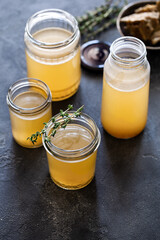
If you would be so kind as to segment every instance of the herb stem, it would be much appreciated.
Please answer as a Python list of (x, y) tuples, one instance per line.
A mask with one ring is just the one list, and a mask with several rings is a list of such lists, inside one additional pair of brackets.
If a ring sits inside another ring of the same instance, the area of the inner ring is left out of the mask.
[(86, 12), (83, 16), (79, 17), (77, 17), (77, 22), (78, 20), (79, 27), (82, 37), (82, 39), (84, 42), (90, 40), (88, 39), (93, 39), (96, 35), (108, 28), (112, 25), (116, 23), (116, 18), (122, 7), (123, 6), (119, 6), (122, 5), (126, 4), (126, 0), (123, 0), (123, 3), (119, 3), (119, 1), (116, 2), (111, 0), (107, 0), (105, 1), (106, 3), (105, 4), (98, 7), (93, 10)]
[(62, 117), (62, 121), (60, 122), (56, 121), (56, 118), (54, 117), (51, 118), (53, 125), (51, 133), (47, 137), (46, 131), (48, 127), (48, 123), (44, 123), (45, 126), (44, 127), (40, 132), (38, 131), (34, 134), (31, 135), (31, 137), (28, 137), (27, 140), (30, 140), (34, 145), (35, 141), (36, 143), (39, 136), (40, 138), (42, 134), (44, 137), (44, 141), (49, 142), (50, 142), (52, 136), (53, 137), (54, 137), (58, 129), (63, 128), (65, 129), (68, 123), (74, 118), (76, 118), (80, 116), (84, 107), (84, 105), (77, 109), (73, 114), (69, 114), (69, 111), (73, 109), (73, 105), (68, 105), (68, 107), (65, 111), (61, 110), (60, 111), (60, 116)]

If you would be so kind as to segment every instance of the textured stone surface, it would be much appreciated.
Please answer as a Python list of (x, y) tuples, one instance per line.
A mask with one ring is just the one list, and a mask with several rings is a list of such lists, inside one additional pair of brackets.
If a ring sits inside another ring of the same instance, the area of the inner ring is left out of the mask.
[[(110, 240), (160, 240), (160, 131), (160, 58), (160, 52), (148, 52), (148, 58), (152, 67), (151, 78), (149, 112), (147, 125), (144, 132), (134, 139), (124, 141), (113, 138), (106, 133), (101, 126), (100, 116), (102, 81), (102, 74), (92, 72), (82, 69), (82, 76), (81, 85), (77, 94), (68, 100), (53, 104), (53, 114), (57, 113), (61, 107), (65, 109), (69, 102), (77, 107), (85, 103), (85, 112), (94, 118), (101, 132), (102, 140), (98, 154), (96, 173), (94, 180), (86, 188), (76, 191), (66, 191), (59, 188), (52, 182), (49, 176), (45, 152), (43, 148), (31, 150), (23, 148), (17, 145), (12, 138), (8, 109), (5, 98), (9, 86), (16, 80), (26, 76), (26, 71), (23, 38), (24, 29), (26, 20), (36, 11), (46, 8), (61, 8), (70, 12), (74, 15), (80, 15), (86, 10), (98, 5), (104, 1), (89, 0), (51, 1), (29, 0), (25, 1), (19, 0), (1, 0), (0, 5), (0, 77), (1, 85), (0, 104), (0, 117), (1, 121), (0, 128), (0, 239), (7, 240), (30, 240), (34, 239), (49, 240), (95, 240), (99, 239)], [(100, 40), (112, 41), (120, 35), (115, 28), (99, 36)]]

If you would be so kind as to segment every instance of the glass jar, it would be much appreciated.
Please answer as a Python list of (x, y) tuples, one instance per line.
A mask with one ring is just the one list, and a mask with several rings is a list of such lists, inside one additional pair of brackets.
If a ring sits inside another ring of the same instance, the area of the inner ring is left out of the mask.
[(52, 111), (51, 104), (52, 100), (51, 97), (51, 93), (47, 85), (43, 82), (37, 79), (26, 78), (15, 82), (9, 89), (7, 96), (7, 103), (9, 107), (10, 117), (11, 121), (12, 133), (15, 140), (18, 144), (24, 147), (30, 148), (34, 148), (42, 146), (42, 139), (43, 138), (39, 137), (36, 143), (32, 144), (32, 141), (26, 139), (38, 131), (42, 130), (44, 126), (43, 123), (48, 122), (52, 115)]
[(41, 80), (45, 82), (49, 87), (51, 91), (52, 95), (52, 100), (57, 101), (62, 100), (68, 98), (74, 94), (78, 89), (80, 82), (81, 73), (80, 64), (80, 33), (76, 19), (71, 15), (64, 11), (56, 9), (48, 9), (36, 13), (30, 17), (26, 24), (24, 39), (26, 48), (26, 57), (28, 77), (33, 77)]
[[(65, 129), (60, 128), (57, 132), (53, 138), (52, 136), (50, 142), (45, 141), (45, 137), (48, 137), (51, 133), (53, 125), (52, 121), (50, 121), (45, 136), (43, 136), (43, 144), (46, 150), (48, 160), (50, 175), (52, 179), (55, 184), (62, 188), (67, 189), (73, 190), (82, 188), (89, 184), (92, 180), (94, 176), (95, 172), (96, 158), (97, 154), (97, 150), (99, 146), (101, 137), (99, 130), (96, 125), (94, 121), (87, 115), (82, 113), (80, 117), (72, 119), (67, 125)], [(57, 122), (61, 122), (63, 119), (59, 114), (55, 116)], [(70, 115), (74, 112), (70, 111)]]
[(110, 49), (110, 54), (104, 65), (103, 84), (102, 100), (101, 117), (102, 124), (105, 130), (110, 134), (115, 137), (124, 139), (131, 138), (139, 134), (144, 128), (146, 124), (147, 119), (149, 92), (150, 66), (147, 60), (146, 55), (146, 48), (143, 42), (137, 38), (131, 37), (121, 37), (113, 42)]

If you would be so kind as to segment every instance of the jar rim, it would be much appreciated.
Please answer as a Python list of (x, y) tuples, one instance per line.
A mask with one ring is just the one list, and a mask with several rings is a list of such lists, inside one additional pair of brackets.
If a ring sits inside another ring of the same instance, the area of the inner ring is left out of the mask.
[[(112, 58), (118, 62), (119, 63), (123, 65), (128, 65), (128, 64), (136, 66), (137, 65), (141, 64), (144, 60), (147, 54), (145, 44), (139, 39), (135, 37), (129, 36), (124, 36), (115, 40), (111, 45), (110, 50)], [(138, 57), (134, 58), (126, 58), (126, 59), (121, 57), (117, 55), (115, 51), (116, 51), (116, 47), (121, 46), (123, 45), (121, 44), (127, 44), (125, 43), (136, 45), (138, 46), (138, 44), (140, 49), (141, 47), (141, 51)]]
[[(94, 137), (91, 142), (87, 145), (85, 147), (73, 150), (68, 150), (57, 147), (57, 146), (50, 142), (46, 142), (44, 138), (46, 137), (42, 135), (42, 139), (43, 145), (46, 151), (50, 154), (57, 158), (57, 160), (65, 162), (71, 162), (84, 161), (84, 158), (88, 156), (95, 151), (96, 151), (99, 146), (101, 139), (101, 135), (99, 130), (94, 120), (88, 115), (84, 113), (81, 113), (81, 116), (78, 117), (73, 119), (69, 124), (74, 124), (74, 122), (79, 121), (79, 127), (80, 125), (81, 127), (80, 122), (85, 122), (90, 128), (92, 122), (94, 129), (95, 127), (95, 132)], [(52, 126), (53, 125), (52, 120), (51, 121), (50, 119), (48, 128), (50, 128), (48, 131), (49, 132)], [(64, 118), (60, 117), (60, 114), (54, 115), (55, 119), (59, 117), (59, 121), (63, 119)], [(74, 111), (70, 111), (67, 113), (71, 114), (75, 112)]]
[[(69, 13), (63, 10), (54, 8), (50, 8), (52, 9), (47, 9), (39, 11), (34, 14), (28, 19), (26, 24), (25, 31), (27, 34), (32, 43), (42, 48), (50, 48), (54, 49), (55, 48), (59, 48), (67, 45), (73, 42), (77, 35), (78, 31), (78, 23), (74, 16), (73, 16)], [(30, 32), (29, 27), (30, 22), (35, 18), (39, 16), (39, 15), (46, 14), (46, 13), (55, 14), (53, 13), (63, 14), (66, 18), (67, 19), (71, 21), (74, 26), (74, 32), (71, 34), (72, 35), (63, 41), (61, 41), (54, 43), (47, 43), (42, 41), (36, 40)]]
[[(13, 83), (9, 88), (8, 93), (6, 97), (6, 100), (9, 107), (14, 111), (18, 113), (25, 114), (29, 114), (29, 115), (38, 113), (39, 112), (43, 109), (47, 107), (47, 105), (51, 103), (51, 93), (49, 87), (41, 80), (34, 78), (22, 78)], [(12, 99), (12, 94), (13, 94), (18, 90), (23, 87), (27, 87), (28, 86), (32, 86), (41, 88), (42, 89), (46, 91), (47, 97), (44, 102), (40, 105), (36, 107), (30, 108), (26, 108), (20, 107), (15, 104), (14, 103)], [(38, 82), (38, 86), (37, 87), (37, 82)]]

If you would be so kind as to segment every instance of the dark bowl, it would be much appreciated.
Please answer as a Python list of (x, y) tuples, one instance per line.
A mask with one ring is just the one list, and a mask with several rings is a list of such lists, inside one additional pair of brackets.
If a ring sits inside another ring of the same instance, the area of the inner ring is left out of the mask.
[[(128, 36), (130, 35), (125, 28), (125, 24), (120, 21), (122, 17), (128, 16), (129, 15), (133, 13), (134, 13), (135, 9), (137, 9), (137, 8), (145, 6), (147, 4), (152, 4), (157, 2), (155, 1), (140, 1), (132, 3), (131, 3), (125, 6), (121, 11), (118, 16), (116, 24), (117, 26), (117, 28), (119, 32), (122, 36)], [(156, 50), (160, 50), (160, 43), (159, 43), (155, 45), (153, 45), (147, 42), (143, 41), (146, 46), (147, 49)]]

